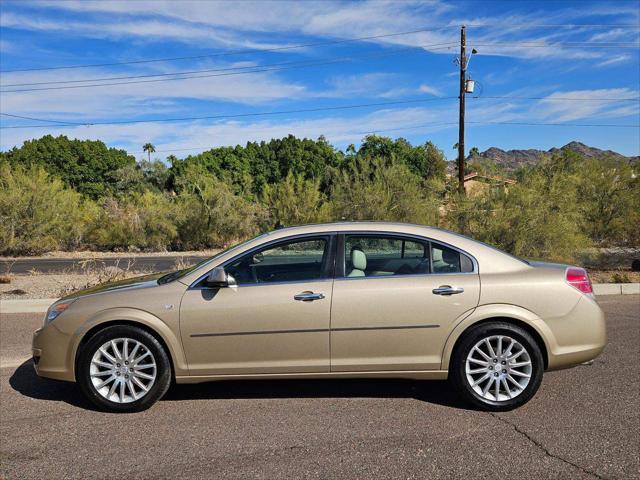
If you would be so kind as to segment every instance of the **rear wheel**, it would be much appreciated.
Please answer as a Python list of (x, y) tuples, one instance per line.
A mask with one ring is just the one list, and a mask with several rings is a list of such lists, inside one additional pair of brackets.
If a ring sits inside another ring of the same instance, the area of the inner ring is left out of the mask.
[(164, 395), (169, 387), (171, 378), (171, 368), (168, 356), (159, 341), (147, 331), (136, 327), (124, 325), (116, 325), (104, 329), (95, 334), (84, 346), (79, 354), (77, 368), (78, 373), (77, 377), (78, 383), (85, 396), (100, 409), (115, 412), (131, 412), (144, 410), (149, 407)]
[(544, 364), (542, 354), (538, 345), (528, 332), (521, 328), (507, 323), (497, 322), (479, 325), (466, 332), (453, 353), (450, 371), (450, 377), (453, 385), (468, 402), (484, 410), (497, 411), (511, 410), (524, 404), (533, 397), (540, 385), (543, 376)]

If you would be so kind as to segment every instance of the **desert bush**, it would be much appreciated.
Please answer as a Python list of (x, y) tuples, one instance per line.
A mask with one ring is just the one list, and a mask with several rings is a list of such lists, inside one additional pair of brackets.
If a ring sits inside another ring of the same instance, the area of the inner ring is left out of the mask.
[(180, 214), (174, 202), (167, 195), (150, 191), (119, 198), (111, 197), (101, 200), (101, 208), (91, 232), (90, 241), (99, 248), (106, 249), (133, 250), (137, 249), (152, 250), (165, 250), (177, 237), (177, 224)]
[(592, 245), (589, 239), (582, 231), (582, 214), (580, 210), (574, 176), (557, 165), (543, 163), (540, 167), (522, 173), (518, 184), (509, 187), (508, 191), (487, 191), (475, 197), (461, 197), (453, 194), (447, 209), (447, 226), (453, 230), (466, 234), (518, 256), (529, 258), (562, 261), (573, 261), (577, 253)]
[(440, 183), (436, 181), (424, 182), (416, 174), (412, 173), (407, 165), (399, 163), (387, 163), (380, 159), (372, 159), (356, 157), (350, 166), (336, 173), (336, 178), (332, 180), (331, 197), (331, 216), (337, 220), (366, 220), (399, 221), (435, 225), (438, 221), (438, 211)]
[(87, 219), (91, 214), (88, 202), (83, 200), (80, 194), (71, 189), (65, 188), (61, 180), (51, 176), (41, 166), (21, 167), (3, 163), (0, 167), (0, 254), (37, 254), (52, 250), (74, 248), (83, 242)]
[(307, 180), (301, 175), (290, 172), (281, 183), (266, 185), (263, 190), (262, 201), (268, 210), (269, 218), (269, 227), (274, 227), (280, 225), (287, 226), (322, 222), (327, 220), (329, 216), (328, 206), (325, 196), (320, 192), (320, 180)]
[(257, 203), (253, 203), (234, 193), (232, 186), (220, 180), (203, 169), (195, 166), (188, 166), (181, 177), (178, 185), (179, 193), (177, 197), (177, 202), (182, 215), (178, 223), (179, 236), (178, 243), (179, 248), (225, 247), (232, 243), (256, 234), (259, 230), (259, 225), (265, 223), (266, 213), (265, 209)]
[(596, 243), (602, 245), (635, 246), (640, 245), (640, 178), (634, 174), (633, 169), (627, 162), (623, 162), (604, 159), (590, 159), (581, 162), (576, 174), (578, 196), (582, 218), (582, 230)]

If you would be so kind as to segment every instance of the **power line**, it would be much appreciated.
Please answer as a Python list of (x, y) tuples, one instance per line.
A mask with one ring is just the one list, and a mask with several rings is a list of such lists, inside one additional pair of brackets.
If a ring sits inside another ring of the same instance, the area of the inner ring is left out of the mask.
[(247, 67), (236, 67), (239, 68), (253, 68), (253, 70), (234, 71), (201, 75), (196, 75), (167, 78), (157, 78), (142, 80), (135, 80), (118, 82), (100, 83), (80, 85), (65, 85), (61, 86), (0, 90), (0, 93), (10, 93), (69, 89), (90, 88), (134, 84), (151, 83), (180, 80), (184, 80), (249, 74), (273, 71), (279, 71), (300, 68), (326, 65), (368, 58), (378, 58), (397, 55), (402, 52), (411, 53), (411, 51), (420, 52), (420, 49), (429, 48), (436, 50), (447, 49), (452, 48), (453, 43), (446, 43), (444, 44), (420, 45), (403, 48), (390, 51), (365, 55), (354, 55), (347, 57), (342, 57), (324, 61), (302, 62), (292, 65), (265, 67), (261, 66)]
[[(183, 71), (164, 73), (108, 77), (53, 81), (8, 84), (0, 85), (0, 87), (8, 87), (31, 86), (59, 84), (80, 83), (134, 79), (187, 75), (203, 73), (216, 72), (239, 71), (270, 67), (289, 66), (313, 66), (324, 60), (317, 61), (296, 61), (267, 64), (236, 67), (231, 67)], [(361, 58), (368, 58), (372, 56), (386, 56), (401, 52), (441, 46), (451, 46), (455, 42), (447, 42), (435, 44), (410, 46), (385, 52), (381, 52), (351, 55), (342, 57), (336, 57), (325, 59), (327, 61), (344, 61)]]
[(542, 47), (546, 48), (549, 47), (577, 48), (587, 47), (592, 48), (625, 48), (636, 49), (640, 48), (640, 43), (630, 42), (613, 42), (609, 43), (601, 42), (565, 42), (543, 43), (515, 42), (503, 42), (493, 41), (489, 43), (477, 43), (473, 42), (473, 46), (512, 46), (537, 48)]
[(467, 121), (467, 123), (495, 125), (505, 125), (528, 126), (554, 126), (577, 127), (604, 127), (627, 128), (640, 128), (640, 124), (586, 124), (566, 123), (528, 122), (505, 122), (483, 121)]
[(452, 24), (447, 26), (431, 27), (401, 32), (343, 39), (321, 42), (292, 45), (269, 48), (259, 48), (236, 50), (231, 50), (209, 54), (190, 56), (175, 57), (154, 59), (144, 59), (121, 62), (85, 64), (65, 66), (42, 67), (23, 69), (0, 70), (0, 73), (8, 73), (32, 71), (71, 69), (89, 68), (126, 65), (150, 63), (187, 60), (200, 59), (254, 53), (259, 53), (274, 52), (305, 48), (340, 44), (385, 38), (446, 29), (454, 27)]
[[(397, 101), (380, 102), (372, 103), (338, 106), (322, 107), (292, 110), (287, 110), (271, 112), (256, 112), (236, 114), (224, 114), (208, 116), (168, 118), (140, 120), (107, 121), (99, 122), (69, 122), (37, 118), (31, 118), (32, 120), (44, 122), (53, 122), (60, 123), (60, 126), (88, 126), (128, 124), (187, 121), (205, 120), (266, 116), (300, 113), (309, 113), (323, 111), (341, 110), (372, 107), (396, 105), (419, 103), (457, 99), (457, 97), (452, 96), (448, 97), (435, 97)], [(57, 126), (59, 125), (18, 125), (16, 126), (1, 126), (0, 129), (33, 128), (39, 128)], [(0, 113), (0, 115), (7, 116), (18, 117), (16, 115)]]
[(630, 101), (635, 102), (640, 101), (640, 97), (620, 98), (609, 97), (607, 98), (595, 98), (561, 97), (553, 97), (549, 96), (545, 97), (536, 97), (514, 96), (484, 96), (474, 96), (470, 98), (482, 100), (483, 99), (516, 99), (531, 100), (554, 101), (594, 101), (617, 102)]
[(523, 29), (546, 28), (615, 28), (640, 29), (640, 24), (534, 24), (536, 23), (529, 24), (527, 23), (523, 24), (501, 23), (483, 23), (481, 24), (465, 24), (466, 27), (471, 28), (502, 28), (506, 27), (508, 28)]
[[(68, 121), (61, 121), (55, 120), (43, 119), (32, 117), (13, 114), (1, 113), (0, 111), (0, 115), (15, 118), (24, 119), (43, 122), (48, 122), (61, 124), (68, 125), (85, 125), (81, 123), (72, 122)], [(53, 126), (51, 125), (41, 125), (44, 126)]]

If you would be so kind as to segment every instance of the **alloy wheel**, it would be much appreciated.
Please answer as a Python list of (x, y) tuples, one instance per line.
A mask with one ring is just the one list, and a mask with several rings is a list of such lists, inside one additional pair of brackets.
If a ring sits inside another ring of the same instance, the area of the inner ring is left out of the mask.
[(116, 403), (129, 403), (140, 399), (146, 395), (154, 384), (157, 376), (157, 368), (155, 359), (151, 351), (140, 341), (130, 338), (116, 338), (105, 343), (98, 348), (92, 357), (89, 371), (93, 387), (103, 398)]
[(523, 345), (512, 337), (505, 335), (493, 335), (484, 338), (477, 342), (470, 350), (466, 358), (465, 371), (467, 381), (472, 390), (484, 400), (494, 402), (508, 401), (518, 396), (525, 390), (531, 379), (533, 370), (531, 355)]

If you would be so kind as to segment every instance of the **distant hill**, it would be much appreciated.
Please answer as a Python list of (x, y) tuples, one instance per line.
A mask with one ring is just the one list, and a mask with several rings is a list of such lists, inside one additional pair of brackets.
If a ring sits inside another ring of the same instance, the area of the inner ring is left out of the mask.
[[(587, 158), (602, 157), (606, 157), (627, 160), (632, 163), (636, 163), (640, 161), (640, 157), (627, 157), (611, 150), (603, 150), (593, 147), (591, 147), (579, 142), (573, 141), (559, 148), (552, 148), (546, 151), (534, 149), (518, 150), (510, 150), (506, 151), (495, 147), (491, 147), (478, 155), (468, 157), (468, 161), (481, 163), (487, 160), (491, 161), (507, 172), (513, 172), (522, 167), (527, 166), (531, 167), (536, 165), (543, 157), (551, 155), (558, 152), (569, 151), (575, 152)], [(450, 168), (455, 168), (455, 161), (450, 163)]]

